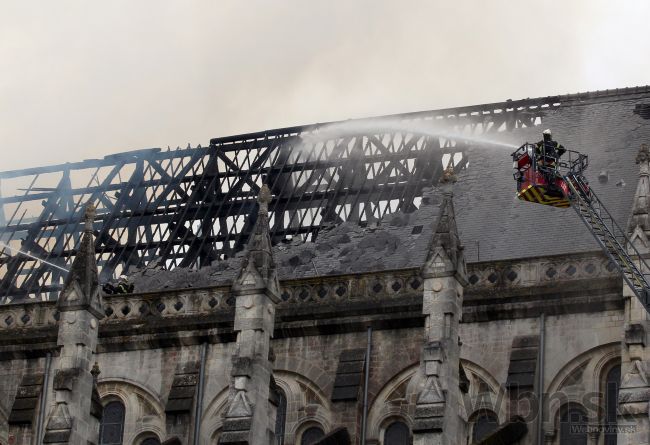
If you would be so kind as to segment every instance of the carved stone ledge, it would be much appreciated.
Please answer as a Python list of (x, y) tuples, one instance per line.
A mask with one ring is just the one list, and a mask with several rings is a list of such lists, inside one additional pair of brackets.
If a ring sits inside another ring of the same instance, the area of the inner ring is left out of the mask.
[(370, 274), (327, 277), (317, 279), (281, 281), (280, 302), (279, 306), (326, 304), (335, 304), (340, 302), (361, 301), (380, 301), (388, 299), (396, 299), (411, 295), (422, 295), (424, 281), (417, 270), (398, 271)]
[(0, 305), (0, 332), (8, 330), (30, 328), (37, 328), (57, 325), (59, 317), (55, 302), (31, 302), (19, 304)]
[(123, 294), (107, 296), (103, 298), (106, 318), (102, 322), (107, 323), (123, 320), (129, 320), (193, 315), (198, 314), (208, 314), (223, 311), (233, 307), (235, 299), (231, 298), (229, 288), (221, 287), (220, 288), (192, 289), (180, 291), (160, 292), (148, 294)]
[(528, 287), (552, 284), (557, 282), (570, 281), (600, 277), (616, 277), (618, 273), (615, 267), (603, 253), (596, 252), (592, 253), (551, 257), (468, 264), (468, 290), (472, 289), (507, 288)]

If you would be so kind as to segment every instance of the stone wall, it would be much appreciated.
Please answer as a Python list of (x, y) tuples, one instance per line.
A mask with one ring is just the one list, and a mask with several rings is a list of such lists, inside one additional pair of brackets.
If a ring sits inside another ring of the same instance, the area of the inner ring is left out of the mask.
[[(331, 401), (342, 351), (366, 349), (367, 327), (373, 327), (369, 393), (368, 443), (382, 443), (385, 427), (399, 418), (409, 425), (413, 423), (417, 397), (425, 381), (420, 363), (424, 336), (422, 306), (423, 280), (415, 270), (282, 282), (281, 294), (289, 295), (278, 305), (274, 337), (271, 344), (275, 382), (288, 398), (285, 444), (296, 444), (307, 427), (319, 425), (327, 432), (344, 425), (355, 441), (359, 438), (363, 384), (359, 386), (356, 400)], [(458, 434), (469, 442), (474, 417), (480, 408), (494, 410), (502, 424), (511, 414), (506, 383), (514, 338), (540, 334), (540, 313), (545, 313), (545, 392), (563, 392), (572, 403), (588, 392), (597, 389), (606, 366), (619, 358), (623, 327), (623, 305), (620, 282), (599, 253), (510, 262), (470, 264), (460, 331), (460, 358), (471, 387), (460, 409), (468, 424), (460, 423)], [(95, 358), (99, 368), (98, 389), (103, 403), (119, 399), (126, 407), (124, 444), (138, 444), (146, 437), (158, 437), (161, 441), (176, 435), (184, 443), (191, 443), (193, 412), (182, 414), (167, 412), (170, 391), (183, 366), (197, 363), (202, 342), (207, 342), (206, 379), (201, 420), (201, 443), (215, 444), (223, 426), (223, 414), (229, 403), (231, 359), (234, 352), (233, 309), (228, 288), (209, 288), (105, 298), (104, 305), (108, 316), (100, 322), (99, 341)], [(44, 355), (56, 342), (57, 313), (50, 303), (10, 307), (12, 318), (35, 313), (44, 314), (19, 325), (0, 324), (1, 337), (0, 359), (0, 443), (8, 443), (9, 429), (6, 423), (25, 369), (44, 370)], [(550, 443), (558, 443), (557, 418), (562, 400), (553, 398), (545, 403), (544, 431)], [(535, 444), (535, 419), (529, 419), (529, 432), (522, 444)], [(54, 394), (48, 393), (47, 412), (53, 407)], [(28, 435), (14, 438), (14, 443), (28, 443)], [(7, 319), (7, 308), (0, 308), (0, 320)], [(551, 265), (558, 274), (547, 273)], [(57, 366), (56, 352), (51, 366)]]

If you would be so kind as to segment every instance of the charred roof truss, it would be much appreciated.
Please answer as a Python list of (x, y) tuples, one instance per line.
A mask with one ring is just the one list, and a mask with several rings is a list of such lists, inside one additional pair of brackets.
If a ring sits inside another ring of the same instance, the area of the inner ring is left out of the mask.
[[(0, 180), (15, 192), (0, 199), (0, 302), (10, 302), (30, 298), (55, 299), (80, 242), (83, 226), (83, 205), (90, 200), (97, 204), (95, 227), (96, 251), (102, 281), (153, 262), (167, 268), (199, 267), (233, 254), (245, 246), (257, 212), (256, 194), (265, 181), (272, 190), (273, 199), (269, 207), (273, 241), (295, 237), (314, 239), (323, 224), (380, 219), (388, 213), (417, 207), (423, 188), (435, 185), (441, 176), (445, 159), (455, 159), (454, 168), (459, 170), (468, 165), (463, 142), (426, 134), (404, 131), (378, 132), (352, 131), (330, 139), (318, 138), (320, 124), (212, 139), (209, 146), (172, 150), (150, 149), (133, 151), (80, 162), (0, 173)], [(559, 106), (563, 98), (554, 97), (407, 114), (387, 117), (406, 121), (445, 122), (453, 128), (471, 134), (482, 134), (540, 125), (545, 112)]]

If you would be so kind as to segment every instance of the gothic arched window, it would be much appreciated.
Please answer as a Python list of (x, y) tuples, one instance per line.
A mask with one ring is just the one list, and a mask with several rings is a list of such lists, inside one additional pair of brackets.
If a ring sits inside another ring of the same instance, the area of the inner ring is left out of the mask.
[(491, 411), (487, 410), (483, 410), (478, 413), (475, 419), (472, 430), (472, 441), (476, 443), (480, 441), (488, 436), (497, 429), (498, 425), (498, 419), (495, 413)]
[(560, 445), (587, 445), (587, 417), (583, 409), (575, 406), (569, 406), (564, 409), (561, 415), (560, 422)]
[(125, 411), (124, 404), (118, 401), (112, 401), (105, 405), (103, 409), (102, 419), (100, 425), (100, 445), (122, 445), (124, 427)]
[(311, 427), (304, 431), (301, 437), (301, 445), (311, 445), (315, 443), (319, 440), (323, 438), (325, 435), (324, 431), (319, 427)]
[(384, 445), (410, 445), (410, 431), (409, 427), (405, 423), (400, 421), (397, 421), (390, 424), (386, 429), (384, 435)]
[(621, 377), (621, 368), (619, 364), (610, 369), (605, 378), (605, 408), (604, 413), (605, 417), (604, 422), (605, 427), (604, 442), (605, 445), (617, 445), (617, 430), (616, 432), (617, 419), (618, 395)]
[(277, 398), (278, 402), (276, 414), (275, 435), (276, 441), (276, 445), (284, 445), (284, 440), (286, 419), (287, 409), (287, 399), (285, 393), (281, 389), (277, 388)]

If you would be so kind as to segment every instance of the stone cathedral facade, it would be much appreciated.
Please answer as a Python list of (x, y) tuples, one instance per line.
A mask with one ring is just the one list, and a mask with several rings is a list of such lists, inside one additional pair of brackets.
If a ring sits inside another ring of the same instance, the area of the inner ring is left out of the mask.
[[(107, 295), (101, 290), (94, 247), (92, 202), (87, 205), (83, 241), (57, 301), (14, 303), (0, 306), (0, 444), (150, 445), (161, 444), (364, 444), (401, 445), (540, 444), (637, 445), (650, 443), (650, 318), (571, 209), (553, 209), (515, 201), (507, 150), (470, 152), (470, 168), (424, 192), (418, 208), (363, 225), (344, 223), (325, 226), (315, 241), (271, 244), (268, 208), (273, 193), (265, 185), (259, 193), (257, 218), (246, 248), (232, 258), (198, 270), (146, 267), (128, 276), (134, 293)], [(591, 157), (589, 176), (595, 191), (603, 198), (641, 253), (650, 252), (650, 152), (650, 120), (638, 112), (640, 106), (650, 107), (650, 92), (631, 96), (624, 94), (555, 109), (546, 122), (560, 142)]]

